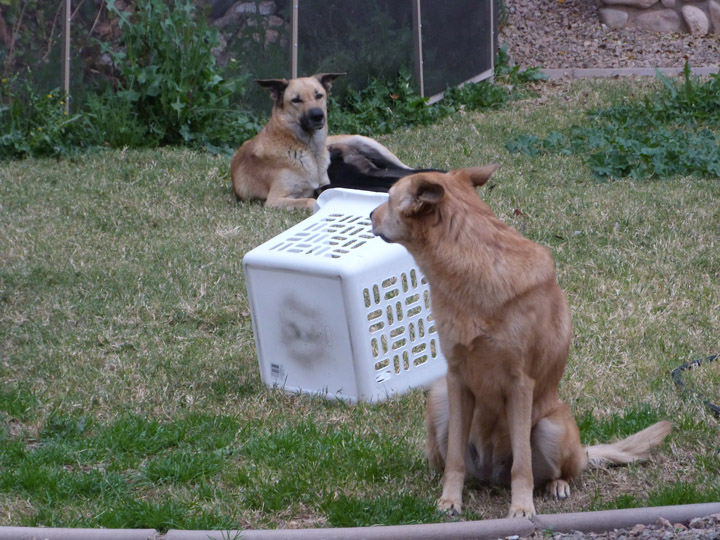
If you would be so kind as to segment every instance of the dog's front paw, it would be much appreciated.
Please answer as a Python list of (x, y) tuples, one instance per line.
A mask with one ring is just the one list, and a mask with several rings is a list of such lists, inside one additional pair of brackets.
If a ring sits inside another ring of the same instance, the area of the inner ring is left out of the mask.
[(533, 518), (536, 514), (535, 508), (533, 502), (528, 505), (511, 505), (508, 515), (509, 518)]
[(442, 498), (438, 500), (437, 506), (439, 511), (446, 514), (450, 516), (459, 516), (462, 512), (462, 504), (460, 500), (451, 499), (447, 498)]
[(556, 479), (548, 482), (547, 485), (547, 492), (553, 497), (557, 499), (566, 499), (569, 497), (571, 492), (569, 484), (565, 481), (561, 479)]

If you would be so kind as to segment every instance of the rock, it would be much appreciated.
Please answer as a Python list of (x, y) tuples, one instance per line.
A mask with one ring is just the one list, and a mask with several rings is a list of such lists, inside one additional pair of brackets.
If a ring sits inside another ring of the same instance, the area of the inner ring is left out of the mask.
[(659, 0), (601, 0), (606, 5), (621, 5), (635, 8), (640, 9), (646, 9), (656, 4)]
[(683, 16), (691, 34), (695, 36), (703, 36), (709, 33), (709, 22), (708, 18), (703, 10), (697, 7), (690, 5), (684, 5), (681, 10)]
[[(714, 34), (720, 34), (720, 2), (717, 0), (709, 0), (708, 4), (708, 8), (710, 20), (712, 24), (712, 30)], [(720, 450), (718, 453), (718, 457), (720, 457)]]
[(268, 27), (273, 28), (282, 27), (285, 23), (285, 22), (282, 18), (275, 15), (271, 15), (268, 19)]
[(254, 2), (243, 1), (239, 1), (232, 5), (223, 16), (219, 18), (212, 24), (221, 29), (230, 25), (238, 25), (241, 20), (246, 20), (248, 16), (258, 13), (263, 16), (267, 17), (275, 13), (277, 8), (274, 1), (266, 0), (259, 3), (259, 5)]
[(259, 11), (261, 15), (266, 16), (270, 15), (276, 12), (277, 10), (275, 2), (270, 0), (265, 0), (260, 3), (259, 7)]
[(635, 19), (635, 25), (640, 28), (655, 32), (683, 32), (683, 26), (681, 18), (676, 11), (668, 9), (640, 13)]
[(269, 29), (265, 31), (265, 43), (264, 41), (265, 48), (267, 48), (271, 45), (277, 42), (280, 36), (278, 31)]
[(601, 8), (599, 11), (600, 22), (608, 27), (608, 28), (615, 29), (624, 27), (627, 23), (628, 19), (628, 13), (620, 9), (606, 8)]
[(677, 4), (677, 0), (661, 0), (663, 7), (668, 8), (675, 8)]

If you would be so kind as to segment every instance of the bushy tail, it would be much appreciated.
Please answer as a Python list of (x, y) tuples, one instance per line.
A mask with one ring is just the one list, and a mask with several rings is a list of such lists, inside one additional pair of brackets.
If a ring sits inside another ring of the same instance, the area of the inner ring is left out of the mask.
[(394, 167), (404, 169), (410, 169), (412, 168), (405, 164), (387, 148), (374, 139), (359, 135), (333, 135), (327, 137), (326, 145), (339, 144), (343, 144), (352, 147), (358, 152), (374, 162), (379, 162), (382, 164), (381, 168), (387, 168)]
[(652, 449), (660, 444), (671, 430), (671, 424), (667, 421), (661, 421), (639, 432), (619, 441), (609, 444), (602, 444), (586, 447), (590, 466), (596, 467), (605, 464), (624, 464), (647, 459)]

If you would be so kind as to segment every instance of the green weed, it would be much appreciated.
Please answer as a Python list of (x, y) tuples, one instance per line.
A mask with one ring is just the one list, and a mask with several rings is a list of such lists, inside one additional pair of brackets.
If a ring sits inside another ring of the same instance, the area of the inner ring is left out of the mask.
[(551, 130), (546, 137), (523, 134), (515, 137), (505, 144), (510, 152), (536, 157), (543, 154), (580, 155), (598, 180), (629, 177), (636, 179), (649, 178), (666, 178), (681, 175), (697, 175), (720, 177), (720, 116), (716, 113), (720, 95), (720, 75), (715, 74), (705, 82), (697, 82), (691, 76), (690, 66), (686, 63), (682, 83), (678, 84), (658, 72), (658, 78), (662, 81), (663, 90), (641, 100), (617, 105), (610, 108), (590, 111), (582, 125), (574, 125), (564, 132)]
[(82, 136), (86, 121), (81, 114), (66, 114), (65, 98), (60, 91), (56, 89), (49, 92), (40, 94), (32, 83), (32, 75), (28, 70), (23, 76), (17, 75), (0, 80), (0, 160), (12, 158), (21, 158), (29, 156), (48, 157), (60, 157), (69, 155), (85, 145)]

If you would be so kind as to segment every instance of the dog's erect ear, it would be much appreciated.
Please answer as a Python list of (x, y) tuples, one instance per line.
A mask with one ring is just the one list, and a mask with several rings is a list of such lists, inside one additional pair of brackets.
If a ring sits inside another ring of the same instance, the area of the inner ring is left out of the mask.
[(475, 188), (484, 185), (490, 178), (493, 173), (499, 166), (498, 164), (492, 164), (490, 165), (473, 167), (454, 170), (452, 173), (456, 173), (467, 177)]
[(313, 76), (317, 79), (327, 92), (329, 92), (332, 86), (332, 81), (341, 76), (347, 75), (345, 73), (321, 73)]
[(270, 90), (271, 97), (277, 105), (282, 105), (283, 101), (284, 92), (290, 82), (286, 79), (262, 79), (256, 81), (260, 86)]
[(402, 211), (407, 216), (414, 216), (424, 214), (430, 212), (443, 198), (445, 194), (445, 189), (441, 184), (425, 179), (418, 179), (415, 183), (414, 196)]

